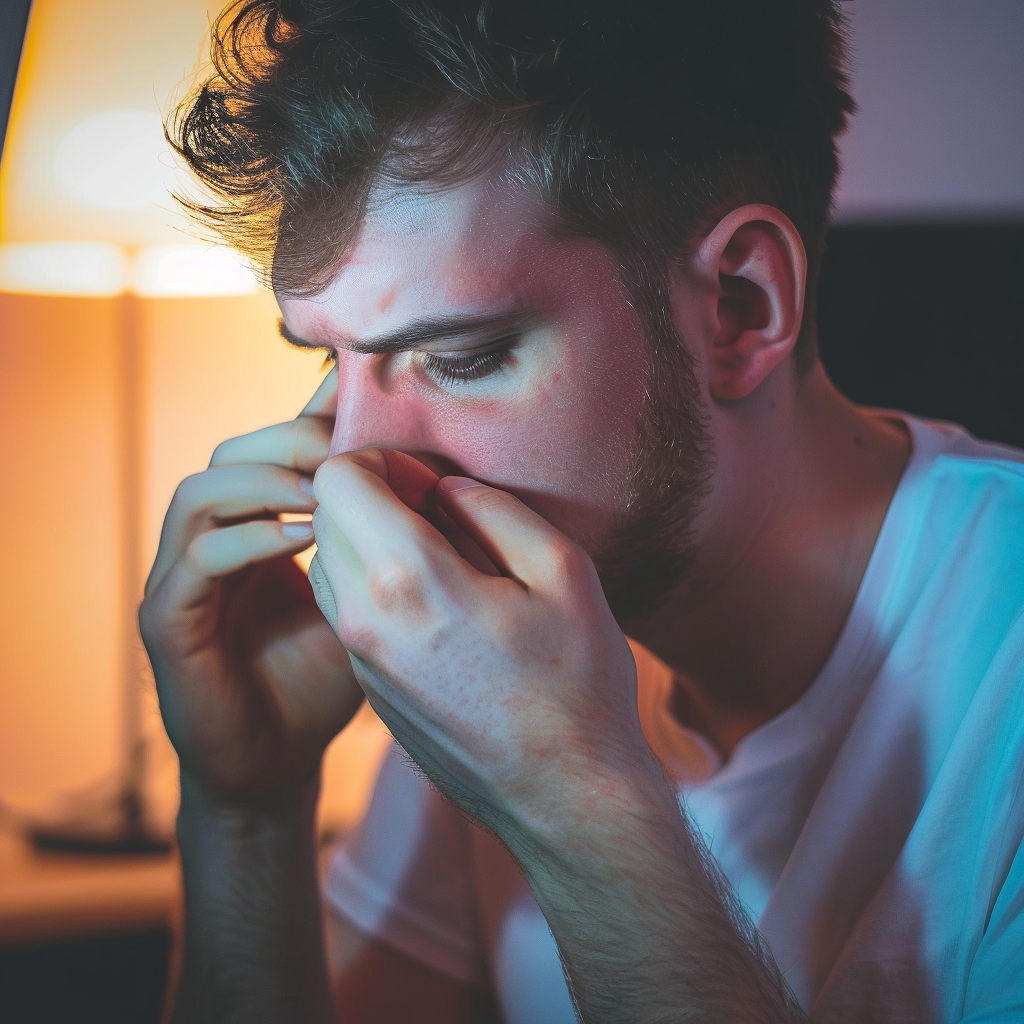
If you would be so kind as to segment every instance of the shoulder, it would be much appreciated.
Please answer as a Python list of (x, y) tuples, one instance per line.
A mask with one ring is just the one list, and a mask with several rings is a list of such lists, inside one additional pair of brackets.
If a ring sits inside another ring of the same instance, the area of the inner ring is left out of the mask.
[(914, 442), (914, 452), (893, 502), (878, 552), (877, 568), (882, 584), (875, 589), (875, 609), (888, 674), (902, 679), (908, 694), (916, 692), (929, 722), (940, 718), (949, 726), (977, 702), (992, 709), (986, 728), (992, 729), (1007, 701), (1017, 701), (1024, 690), (1024, 668), (1020, 648), (1024, 619), (1024, 451), (976, 440), (960, 427), (906, 417)]
[(932, 483), (933, 493), (942, 495), (940, 488), (955, 488), (959, 496), (971, 498), (974, 505), (980, 499), (987, 503), (993, 495), (1000, 497), (1012, 507), (1019, 507), (1019, 502), (1024, 499), (1024, 450), (1000, 443), (980, 440), (958, 425), (903, 415), (913, 439), (914, 453), (912, 464)]
[(981, 441), (955, 425), (906, 417), (914, 441), (914, 453), (900, 488), (902, 501), (897, 511), (906, 552), (912, 555), (922, 582), (942, 578), (954, 593), (975, 601), (985, 598), (990, 614), (995, 601), (1009, 624), (1024, 604), (1024, 451), (1000, 444)]

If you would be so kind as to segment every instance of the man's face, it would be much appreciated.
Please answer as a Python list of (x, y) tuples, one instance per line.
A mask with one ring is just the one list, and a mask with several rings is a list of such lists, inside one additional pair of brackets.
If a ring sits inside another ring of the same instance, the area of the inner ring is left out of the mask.
[(652, 364), (652, 348), (622, 283), (612, 251), (597, 242), (554, 234), (540, 201), (491, 177), (432, 195), (407, 188), (377, 193), (347, 260), (326, 289), (312, 297), (281, 299), (285, 336), (330, 349), (338, 358), (339, 388), (332, 454), (370, 446), (389, 446), (420, 457), (443, 473), (458, 472), (513, 493), (594, 556), (615, 614), (632, 613), (669, 592), (693, 557), (690, 533), (698, 508), (706, 469), (705, 440), (692, 424), (698, 396), (692, 378), (675, 367)]
[(614, 259), (604, 247), (586, 240), (555, 238), (544, 231), (541, 204), (525, 195), (514, 195), (493, 177), (435, 195), (404, 189), (377, 195), (348, 258), (329, 286), (314, 297), (282, 298), (281, 309), (288, 334), (335, 351), (340, 375), (332, 454), (377, 444), (432, 458), (435, 464), (510, 491), (593, 554), (624, 510), (649, 366), (649, 347), (619, 281)]

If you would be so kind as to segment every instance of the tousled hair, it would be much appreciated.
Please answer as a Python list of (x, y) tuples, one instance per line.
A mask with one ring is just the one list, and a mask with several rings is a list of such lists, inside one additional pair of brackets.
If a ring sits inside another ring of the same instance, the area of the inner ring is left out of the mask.
[[(444, 189), (503, 161), (538, 191), (563, 229), (607, 243), (617, 255), (625, 284), (646, 323), (666, 325), (668, 266), (731, 209), (754, 201), (776, 206), (794, 222), (807, 250), (809, 267), (804, 326), (796, 352), (798, 366), (812, 365), (815, 352), (813, 299), (837, 170), (836, 140), (854, 109), (846, 74), (843, 19), (837, 0), (235, 0), (216, 21), (212, 35), (212, 72), (179, 107), (168, 126), (168, 138), (205, 186), (206, 199), (182, 199), (197, 220), (248, 257), (280, 293), (311, 294), (323, 287), (335, 271), (365, 214), (372, 187), (383, 178)], [(649, 330), (656, 348), (671, 331)]]

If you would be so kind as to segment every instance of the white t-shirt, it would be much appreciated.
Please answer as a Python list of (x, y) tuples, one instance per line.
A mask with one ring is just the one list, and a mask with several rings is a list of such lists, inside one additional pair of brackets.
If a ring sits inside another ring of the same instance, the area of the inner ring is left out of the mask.
[[(705, 741), (679, 724), (667, 709), (672, 674), (648, 653), (637, 647), (639, 704), (647, 738), (680, 788), (680, 801), (753, 918), (802, 1004), (820, 1021), (1024, 1022), (1024, 452), (978, 442), (959, 428), (907, 418), (913, 441), (912, 456), (894, 497), (841, 637), (817, 680), (792, 707), (745, 738), (724, 765)], [(520, 871), (500, 844), (445, 802), (395, 748), (385, 761), (367, 818), (336, 856), (327, 878), (327, 901), (359, 928), (448, 976), (495, 990), (509, 1024), (571, 1024), (575, 1021), (553, 939)]]

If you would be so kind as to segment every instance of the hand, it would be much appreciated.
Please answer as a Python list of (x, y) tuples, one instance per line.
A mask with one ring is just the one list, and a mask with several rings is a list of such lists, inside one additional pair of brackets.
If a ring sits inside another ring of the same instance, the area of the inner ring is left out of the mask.
[[(456, 477), (439, 478), (415, 459), (388, 449), (368, 449), (328, 459), (316, 474), (315, 487), (320, 504), (313, 520), (319, 549), (309, 575), (319, 604), (352, 656), (356, 674), (370, 702), (409, 754), (445, 793), (504, 838), (506, 823), (562, 814), (559, 805), (596, 785), (594, 766), (650, 757), (637, 717), (633, 656), (609, 609), (592, 563), (586, 553), (511, 494)], [(496, 577), (473, 567), (433, 525), (442, 514), (473, 540), (500, 572)]]
[(183, 770), (209, 799), (227, 806), (258, 804), (290, 793), (315, 776), (326, 745), (348, 722), (363, 700), (345, 650), (316, 607), (309, 583), (291, 557), (312, 544), (310, 524), (281, 524), (276, 517), (283, 512), (313, 512), (316, 500), (301, 488), (328, 455), (338, 375), (333, 370), (297, 419), (227, 441), (218, 447), (207, 470), (182, 482), (169, 508), (139, 617), (143, 639), (153, 664), (163, 717)]

